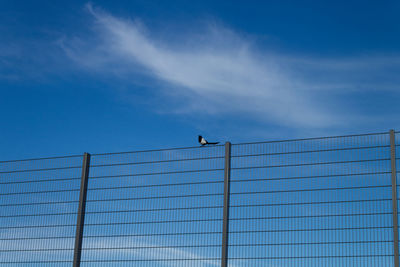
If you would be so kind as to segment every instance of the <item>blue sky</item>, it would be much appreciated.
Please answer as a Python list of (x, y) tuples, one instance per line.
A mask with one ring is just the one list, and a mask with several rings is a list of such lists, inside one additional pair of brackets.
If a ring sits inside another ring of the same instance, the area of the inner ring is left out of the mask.
[(399, 111), (400, 29), (397, 16), (400, 8), (398, 0), (379, 3), (360, 1), (257, 1), (250, 2), (228, 1), (123, 1), (114, 4), (107, 1), (68, 1), (64, 3), (28, 1), (3, 1), (0, 13), (0, 105), (1, 122), (0, 133), (1, 160), (70, 154), (109, 152), (196, 145), (196, 136), (200, 133), (213, 140), (237, 142), (369, 132), (380, 132), (399, 127)]

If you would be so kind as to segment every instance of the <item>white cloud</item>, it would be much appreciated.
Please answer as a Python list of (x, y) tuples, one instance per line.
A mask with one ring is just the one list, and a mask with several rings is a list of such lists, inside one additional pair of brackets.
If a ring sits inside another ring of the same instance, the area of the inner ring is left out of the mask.
[[(110, 72), (119, 75), (132, 77), (132, 72), (140, 72), (154, 81), (167, 99), (180, 100), (184, 103), (183, 107), (168, 106), (169, 111), (185, 113), (203, 112), (210, 114), (244, 114), (253, 118), (286, 126), (319, 127), (336, 126), (353, 122), (365, 116), (349, 115), (349, 110), (341, 109), (337, 99), (326, 94), (339, 91), (344, 92), (358, 90), (362, 88), (376, 89), (375, 85), (367, 77), (364, 72), (373, 73), (377, 70), (388, 68), (392, 70), (400, 68), (400, 61), (395, 58), (391, 60), (378, 59), (348, 60), (329, 60), (292, 58), (260, 51), (253, 47), (251, 43), (231, 31), (215, 26), (210, 27), (210, 31), (201, 35), (185, 35), (179, 44), (159, 38), (148, 32), (140, 22), (121, 19), (87, 5), (88, 10), (95, 20), (95, 34), (99, 39), (92, 40), (86, 39), (64, 40), (61, 44), (68, 55), (81, 65), (91, 69)], [(380, 83), (388, 88), (393, 84)]]
[[(219, 252), (219, 248), (205, 248), (202, 250), (197, 250), (189, 245), (186, 249), (172, 246), (168, 247), (160, 245), (162, 240), (154, 243), (140, 241), (133, 238), (120, 237), (106, 238), (84, 238), (83, 247), (82, 261), (121, 260), (141, 260), (150, 262), (158, 266), (167, 266), (169, 267), (182, 266), (182, 262), (193, 260), (193, 266), (206, 267), (219, 266), (221, 261), (212, 259), (206, 253), (212, 253)], [(74, 239), (63, 239), (58, 238), (44, 240), (40, 239), (22, 240), (4, 240), (0, 244), (0, 261), (8, 262), (9, 261), (27, 261), (29, 262), (47, 260), (47, 261), (58, 260), (71, 260)], [(48, 235), (48, 229), (39, 228), (33, 231), (26, 231), (17, 229), (14, 231), (0, 231), (0, 238), (8, 239), (17, 238), (26, 238), (37, 237), (41, 238)], [(60, 228), (55, 228), (51, 230), (51, 236), (67, 236)], [(231, 267), (235, 267), (239, 265), (230, 264)], [(18, 255), (18, 260), (15, 259), (15, 255)], [(106, 264), (112, 265), (112, 261)], [(116, 262), (117, 266), (120, 263)], [(57, 249), (53, 251), (50, 249)]]

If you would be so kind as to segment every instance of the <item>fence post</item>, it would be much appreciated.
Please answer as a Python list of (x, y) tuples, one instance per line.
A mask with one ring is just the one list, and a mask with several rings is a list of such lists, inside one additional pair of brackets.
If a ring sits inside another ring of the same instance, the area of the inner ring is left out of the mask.
[(396, 154), (395, 135), (394, 130), (390, 130), (390, 139), (391, 161), (391, 172), (392, 192), (392, 196), (393, 218), (393, 231), (394, 253), (394, 265), (395, 267), (399, 267), (399, 241), (398, 224), (398, 220), (397, 197), (397, 188), (396, 165)]
[(231, 143), (226, 141), (225, 146), (225, 156), (224, 179), (224, 198), (223, 217), (223, 221), (222, 244), (221, 267), (227, 267), (228, 255), (228, 250), (229, 218), (229, 208), (230, 186), (230, 180), (231, 158)]
[(90, 164), (90, 153), (84, 153), (83, 160), (82, 171), (80, 191), (79, 204), (77, 220), (74, 252), (73, 267), (79, 267), (80, 265), (81, 258), (82, 242), (84, 223), (85, 211), (86, 203), (87, 189), (89, 172)]

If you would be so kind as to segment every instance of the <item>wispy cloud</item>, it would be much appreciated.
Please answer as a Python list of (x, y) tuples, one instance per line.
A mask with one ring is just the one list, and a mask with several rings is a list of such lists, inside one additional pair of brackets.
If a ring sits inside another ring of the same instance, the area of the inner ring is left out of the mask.
[[(170, 267), (181, 266), (182, 262), (193, 261), (193, 266), (206, 267), (219, 266), (221, 262), (217, 259), (211, 259), (208, 254), (214, 254), (219, 248), (207, 248), (199, 249), (191, 248), (189, 244), (187, 248), (181, 248), (172, 246), (168, 247), (161, 246), (163, 240), (155, 240), (152, 243), (125, 237), (110, 237), (106, 238), (84, 238), (83, 261), (111, 261), (115, 260), (136, 262), (135, 261), (151, 262), (155, 266), (166, 266)], [(43, 242), (42, 238), (48, 235), (48, 230), (40, 229), (27, 231), (19, 229), (13, 231), (0, 230), (0, 238), (5, 239), (0, 245), (0, 261), (9, 262), (7, 261), (25, 262), (43, 261), (44, 256), (47, 261), (58, 260), (64, 260), (69, 261), (73, 252), (73, 239), (69, 238), (64, 239), (60, 238), (50, 238)], [(51, 232), (50, 236), (65, 236), (66, 232), (58, 228), (54, 228)], [(28, 243), (27, 240), (6, 240), (15, 238), (31, 238)], [(229, 264), (233, 267), (246, 265)], [(15, 260), (15, 255), (18, 255), (18, 260)]]
[(397, 90), (394, 73), (400, 69), (400, 59), (395, 57), (371, 57), (331, 60), (301, 57), (291, 57), (263, 51), (257, 48), (244, 38), (230, 30), (213, 25), (206, 33), (181, 36), (179, 42), (162, 39), (145, 29), (141, 22), (118, 18), (88, 4), (87, 9), (95, 20), (95, 40), (89, 40), (84, 38), (64, 41), (60, 43), (67, 55), (81, 65), (89, 69), (111, 72), (117, 75), (132, 77), (131, 74), (139, 72), (149, 78), (152, 86), (155, 82), (167, 100), (181, 100), (182, 105), (178, 107), (170, 105), (168, 111), (186, 113), (201, 112), (211, 114), (240, 114), (286, 126), (318, 127), (337, 126), (360, 120), (361, 114), (349, 116), (351, 109), (341, 102), (341, 98), (346, 98), (346, 93), (375, 89), (384, 89)]

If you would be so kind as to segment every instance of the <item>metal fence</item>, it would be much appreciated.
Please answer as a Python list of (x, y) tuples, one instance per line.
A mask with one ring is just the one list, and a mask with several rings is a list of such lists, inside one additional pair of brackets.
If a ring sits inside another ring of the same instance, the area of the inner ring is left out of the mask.
[(205, 266), (239, 267), (247, 266), (399, 266), (396, 161), (399, 168), (400, 133), (390, 132), (385, 133), (289, 140), (215, 146), (99, 154), (0, 162), (0, 266), (10, 266)]

